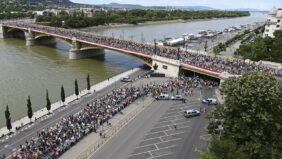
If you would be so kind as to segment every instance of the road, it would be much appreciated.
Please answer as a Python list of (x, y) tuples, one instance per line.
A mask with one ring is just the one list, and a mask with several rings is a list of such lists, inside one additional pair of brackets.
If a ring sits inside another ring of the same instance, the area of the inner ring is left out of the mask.
[[(207, 141), (201, 141), (202, 137), (207, 135), (205, 129), (207, 122), (205, 118), (205, 113), (199, 117), (187, 119), (183, 116), (183, 111), (187, 109), (205, 107), (208, 109), (210, 108), (201, 104), (200, 100), (201, 98), (210, 97), (215, 97), (214, 90), (197, 90), (192, 97), (188, 97), (186, 105), (179, 101), (155, 101), (117, 134), (112, 138), (97, 152), (90, 158), (95, 159), (127, 159), (174, 159), (178, 159), (179, 157), (187, 159), (197, 159), (199, 153), (194, 150), (202, 149), (207, 147)], [(174, 127), (176, 125), (176, 130)]]
[[(100, 91), (83, 98), (69, 105), (63, 109), (56, 111), (54, 111), (51, 117), (47, 118), (43, 118), (43, 120), (37, 120), (37, 122), (28, 128), (26, 129), (23, 128), (19, 133), (17, 133), (12, 137), (5, 141), (0, 143), (0, 155), (1, 157), (4, 153), (7, 157), (13, 151), (14, 151), (19, 148), (20, 145), (25, 143), (26, 140), (30, 140), (31, 138), (35, 138), (37, 135), (37, 131), (46, 128), (53, 126), (60, 120), (63, 118), (76, 113), (84, 106), (91, 101), (105, 94), (116, 87), (119, 87), (126, 84), (124, 83), (119, 81), (114, 84), (111, 85)], [(140, 75), (146, 72), (145, 70), (140, 70), (129, 77), (135, 78), (139, 75)]]

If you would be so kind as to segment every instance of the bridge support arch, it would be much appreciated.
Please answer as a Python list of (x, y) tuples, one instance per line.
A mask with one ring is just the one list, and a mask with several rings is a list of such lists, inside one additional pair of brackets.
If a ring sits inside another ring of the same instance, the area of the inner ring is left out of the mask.
[(152, 58), (152, 68), (154, 71), (154, 65), (156, 65), (158, 66), (156, 70), (155, 71), (156, 73), (160, 73), (165, 74), (166, 77), (178, 77), (179, 75), (180, 66), (180, 62), (179, 60), (175, 60), (162, 57), (154, 55)]
[(80, 59), (92, 57), (101, 56), (105, 54), (104, 49), (95, 47), (91, 47), (83, 48), (81, 43), (79, 42), (74, 38), (73, 37), (71, 47), (69, 51), (69, 59)]

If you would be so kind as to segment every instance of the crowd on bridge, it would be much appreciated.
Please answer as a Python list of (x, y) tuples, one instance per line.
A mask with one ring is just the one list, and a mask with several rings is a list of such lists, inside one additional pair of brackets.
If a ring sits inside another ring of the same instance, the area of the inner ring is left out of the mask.
[(192, 94), (193, 89), (197, 87), (216, 87), (219, 83), (202, 79), (198, 77), (190, 77), (180, 76), (182, 77), (167, 80), (167, 81), (160, 84), (153, 83), (147, 84), (141, 87), (133, 86), (126, 86), (115, 89), (103, 96), (88, 103), (77, 113), (60, 119), (54, 126), (38, 130), (37, 137), (27, 141), (19, 147), (17, 151), (12, 154), (12, 159), (34, 159), (45, 158), (54, 159), (60, 156), (72, 146), (74, 145), (84, 137), (90, 133), (94, 132), (96, 133), (101, 130), (102, 125), (109, 122), (111, 118), (142, 96), (150, 96), (154, 97), (165, 91), (176, 92), (172, 90), (179, 89), (179, 92)]
[(164, 47), (160, 47), (155, 45), (140, 43), (132, 41), (94, 34), (92, 33), (75, 30), (59, 28), (46, 26), (23, 23), (11, 22), (13, 23), (6, 23), (6, 25), (15, 26), (25, 28), (29, 28), (33, 30), (42, 31), (44, 32), (66, 37), (66, 38), (72, 40), (74, 37), (77, 41), (84, 42), (95, 43), (99, 45), (103, 45), (106, 47), (112, 47), (118, 49), (133, 51), (144, 56), (149, 56), (156, 55), (176, 60), (180, 60), (183, 65), (193, 66), (218, 73), (227, 72), (234, 75), (240, 75), (247, 72), (254, 71), (261, 71), (265, 72), (279, 76), (282, 76), (282, 70), (275, 70), (275, 69), (259, 65), (254, 62), (245, 62), (244, 60), (234, 59), (227, 59), (219, 57), (215, 57), (202, 54), (193, 53), (186, 51), (174, 48)]

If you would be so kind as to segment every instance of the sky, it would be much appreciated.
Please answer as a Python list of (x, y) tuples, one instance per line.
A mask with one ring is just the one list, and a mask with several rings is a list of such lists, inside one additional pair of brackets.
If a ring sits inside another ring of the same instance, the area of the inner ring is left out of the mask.
[(278, 8), (282, 8), (282, 0), (71, 0), (71, 1), (79, 3), (94, 4), (107, 4), (113, 2), (127, 4), (140, 4), (146, 6), (150, 6), (154, 5), (161, 6), (200, 6), (207, 6), (220, 9), (224, 9), (245, 8), (252, 8), (264, 10), (269, 10), (275, 6)]

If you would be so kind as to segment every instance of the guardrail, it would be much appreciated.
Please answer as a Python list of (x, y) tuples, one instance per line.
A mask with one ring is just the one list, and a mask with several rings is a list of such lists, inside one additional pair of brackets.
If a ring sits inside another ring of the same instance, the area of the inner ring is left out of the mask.
[[(147, 107), (149, 106), (152, 101), (153, 103), (153, 98), (149, 99), (148, 103), (142, 105), (144, 106), (139, 105), (140, 103), (138, 104), (137, 109), (132, 112), (130, 112), (126, 118), (121, 120), (114, 126), (105, 133), (106, 135), (106, 137), (100, 139), (102, 140), (97, 143), (95, 143), (88, 147), (84, 152), (80, 153), (78, 157), (75, 158), (78, 159), (87, 159), (90, 157), (101, 148), (106, 143), (126, 125), (133, 119), (141, 112)], [(146, 97), (149, 98), (151, 97)]]

